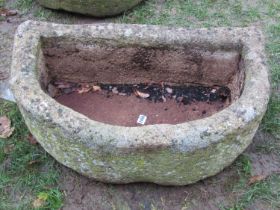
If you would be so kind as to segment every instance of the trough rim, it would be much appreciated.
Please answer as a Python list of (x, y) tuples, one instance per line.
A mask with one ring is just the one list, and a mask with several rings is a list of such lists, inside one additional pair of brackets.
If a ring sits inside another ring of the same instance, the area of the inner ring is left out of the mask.
[[(68, 125), (71, 124), (73, 130), (77, 130), (80, 135), (88, 137), (79, 139), (80, 143), (88, 145), (89, 137), (87, 133), (92, 129), (101, 133), (106, 137), (94, 140), (96, 145), (113, 145), (117, 148), (127, 150), (133, 148), (158, 148), (174, 146), (173, 139), (165, 136), (174, 136), (183, 141), (184, 147), (178, 146), (178, 150), (191, 151), (207, 147), (213, 143), (217, 143), (229, 135), (241, 129), (254, 120), (260, 121), (264, 114), (269, 100), (270, 92), (269, 77), (265, 59), (264, 44), (264, 37), (260, 29), (256, 27), (238, 28), (211, 28), (191, 29), (160, 26), (129, 24), (116, 24), (68, 25), (31, 21), (26, 21), (18, 27), (15, 38), (10, 84), (16, 100), (20, 108), (30, 113), (37, 119), (43, 119), (64, 130), (69, 130)], [(76, 38), (90, 35), (92, 38), (119, 39), (127, 44), (137, 42), (145, 44), (163, 42), (167, 42), (176, 44), (181, 42), (201, 44), (207, 43), (216, 46), (242, 46), (242, 57), (246, 74), (243, 92), (239, 99), (234, 102), (228, 107), (208, 117), (174, 125), (166, 124), (149, 125), (138, 127), (130, 127), (111, 125), (89, 119), (88, 117), (60, 104), (43, 91), (36, 76), (37, 58), (40, 51), (40, 37), (71, 37)], [(200, 138), (198, 134), (205, 133), (209, 136), (215, 136), (215, 138)], [(62, 119), (58, 116), (57, 110), (62, 110), (66, 117)], [(147, 133), (149, 138), (144, 138)], [(105, 138), (109, 142), (104, 142)]]

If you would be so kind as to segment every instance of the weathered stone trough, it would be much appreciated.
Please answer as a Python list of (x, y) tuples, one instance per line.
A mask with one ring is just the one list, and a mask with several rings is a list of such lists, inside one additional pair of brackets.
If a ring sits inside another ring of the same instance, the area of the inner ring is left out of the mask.
[(144, 0), (81, 0), (46, 0), (38, 0), (39, 4), (40, 4), (45, 7), (53, 9), (63, 10), (82, 14), (87, 15), (89, 15), (97, 17), (101, 17), (117, 15), (126, 11), (132, 8)]
[[(114, 183), (151, 182), (166, 185), (185, 185), (216, 174), (232, 163), (235, 159), (250, 143), (266, 110), (270, 91), (263, 44), (264, 40), (261, 32), (255, 28), (222, 28), (189, 30), (180, 28), (140, 25), (103, 24), (99, 25), (64, 25), (27, 21), (18, 28), (15, 38), (12, 71), (11, 87), (19, 107), (30, 130), (47, 152), (61, 163), (85, 175), (101, 181)], [(49, 81), (54, 78), (83, 82), (115, 83), (139, 83), (147, 80), (157, 82), (163, 81), (181, 84), (197, 84), (209, 86), (222, 85), (229, 87), (231, 91), (231, 105), (205, 118), (176, 124), (157, 124), (134, 127), (119, 126), (98, 122), (59, 103), (48, 95), (45, 89)], [(150, 65), (138, 64), (141, 59)]]

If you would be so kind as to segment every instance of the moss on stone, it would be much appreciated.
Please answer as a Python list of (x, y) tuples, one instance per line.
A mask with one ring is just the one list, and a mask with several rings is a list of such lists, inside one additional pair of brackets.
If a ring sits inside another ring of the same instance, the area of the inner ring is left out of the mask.
[(53, 0), (38, 0), (39, 3), (44, 6), (53, 9), (60, 9), (72, 12), (80, 13), (81, 14), (90, 15), (98, 17), (111, 16), (119, 14), (131, 8), (143, 0), (86, 0), (82, 1), (76, 0), (59, 0), (61, 1)]
[(172, 151), (172, 148), (165, 148), (150, 152), (148, 151), (125, 153), (110, 153), (101, 151), (95, 148), (88, 148), (78, 140), (74, 143), (69, 141), (68, 137), (64, 134), (60, 128), (52, 125), (44, 120), (32, 120), (34, 117), (22, 110), (23, 115), (30, 130), (46, 150), (60, 162), (65, 165), (83, 174), (96, 178), (96, 180), (119, 183), (127, 183), (135, 181), (141, 181), (154, 182), (167, 185), (179, 185), (192, 183), (209, 176), (217, 173), (227, 165), (231, 163), (240, 152), (240, 150), (244, 150), (251, 142), (252, 138), (252, 129), (254, 130), (258, 121), (254, 121), (244, 130), (240, 133), (233, 133), (227, 136), (221, 141), (206, 148), (202, 148), (192, 152), (184, 152)]

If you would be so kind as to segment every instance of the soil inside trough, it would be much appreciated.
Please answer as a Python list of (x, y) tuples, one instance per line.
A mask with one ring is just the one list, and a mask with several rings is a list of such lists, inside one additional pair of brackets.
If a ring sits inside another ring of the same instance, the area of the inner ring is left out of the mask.
[(137, 121), (140, 115), (145, 115), (147, 118), (145, 125), (158, 124), (176, 124), (209, 116), (228, 106), (230, 102), (230, 90), (225, 87), (214, 87), (190, 86), (173, 86), (161, 84), (118, 85), (82, 85), (70, 83), (63, 83), (59, 82), (53, 84), (49, 87), (49, 91), (58, 102), (97, 121), (114, 125), (129, 126), (141, 126)]
[[(140, 115), (144, 115), (148, 118), (144, 125), (159, 124), (176, 124), (207, 117), (219, 111), (238, 99), (242, 92), (244, 77), (244, 71), (239, 47), (227, 46), (217, 49), (206, 47), (186, 45), (178, 46), (166, 44), (158, 46), (145, 46), (138, 44), (124, 45), (115, 40), (108, 41), (88, 38), (84, 40), (64, 38), (42, 38), (42, 49), (38, 66), (40, 70), (39, 79), (43, 90), (47, 92), (59, 102), (85, 115), (94, 120), (108, 124), (126, 126), (138, 126), (137, 121)], [(98, 89), (94, 91), (93, 85)]]

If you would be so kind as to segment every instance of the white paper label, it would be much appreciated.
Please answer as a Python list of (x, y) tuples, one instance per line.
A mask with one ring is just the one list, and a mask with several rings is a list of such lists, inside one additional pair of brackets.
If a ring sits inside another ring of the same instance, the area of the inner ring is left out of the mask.
[(145, 125), (147, 118), (147, 116), (143, 115), (139, 115), (137, 122), (138, 124)]

